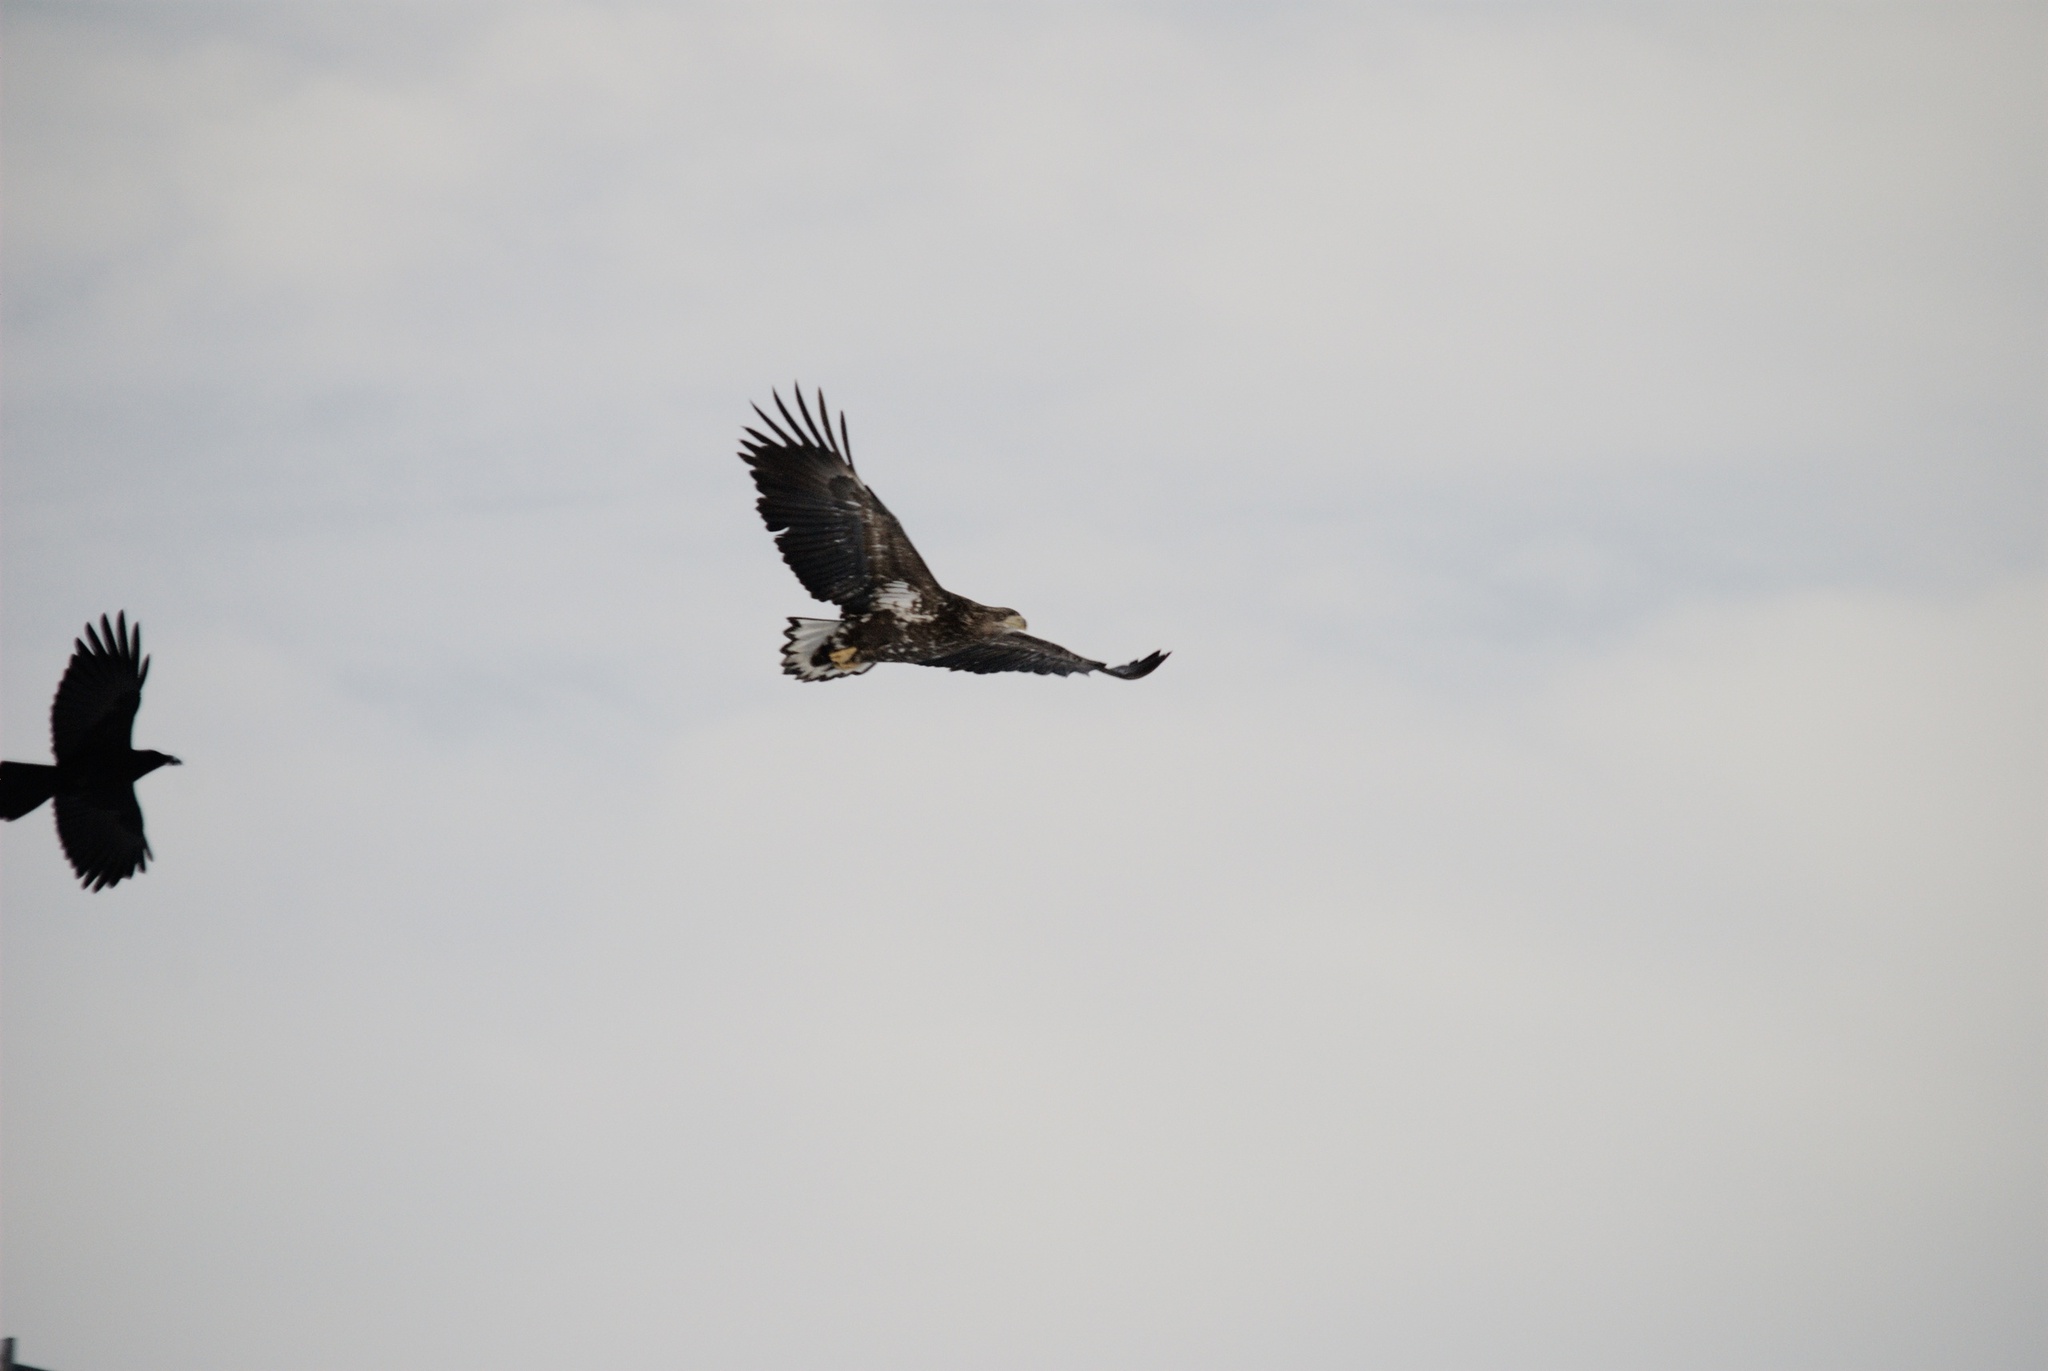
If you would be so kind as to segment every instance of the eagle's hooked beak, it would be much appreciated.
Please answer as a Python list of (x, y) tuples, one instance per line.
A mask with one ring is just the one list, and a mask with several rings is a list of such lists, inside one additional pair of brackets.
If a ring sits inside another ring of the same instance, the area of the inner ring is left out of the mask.
[(1021, 631), (1027, 629), (1027, 623), (1023, 616), (1014, 613), (1004, 618), (1003, 623), (1007, 626)]

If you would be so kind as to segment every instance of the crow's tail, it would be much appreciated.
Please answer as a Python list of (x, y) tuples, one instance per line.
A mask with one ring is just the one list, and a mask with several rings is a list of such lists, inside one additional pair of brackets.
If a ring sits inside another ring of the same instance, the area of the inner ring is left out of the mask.
[(0, 761), (0, 818), (14, 820), (32, 811), (52, 796), (56, 782), (57, 768), (51, 765)]

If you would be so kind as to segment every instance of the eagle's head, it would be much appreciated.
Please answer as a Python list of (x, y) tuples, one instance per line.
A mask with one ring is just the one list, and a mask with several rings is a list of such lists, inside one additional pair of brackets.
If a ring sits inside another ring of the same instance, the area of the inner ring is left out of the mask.
[(994, 616), (1000, 625), (1019, 631), (1025, 630), (1028, 626), (1023, 616), (1014, 610), (1000, 608), (993, 611)]

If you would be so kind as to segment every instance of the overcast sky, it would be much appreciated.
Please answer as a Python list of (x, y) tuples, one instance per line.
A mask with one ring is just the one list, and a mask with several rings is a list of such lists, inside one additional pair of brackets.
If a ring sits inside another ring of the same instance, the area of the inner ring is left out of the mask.
[[(9, 4), (4, 9), (4, 696), (5, 754), (45, 759), (47, 702), (84, 620), (125, 608), (156, 658), (135, 740), (186, 759), (139, 786), (158, 862), (112, 892), (80, 892), (42, 812), (4, 831), (4, 1323), (29, 1361), (63, 1371), (1066, 1369), (1532, 1371), (2035, 1368), (2048, 1358), (2044, 1073), (2044, 368), (2048, 368), (2048, 8), (2029, 6), (849, 6)], [(1091, 657), (1175, 656), (1143, 682), (971, 677), (896, 666), (824, 686), (777, 674), (783, 616), (820, 613), (775, 555), (735, 450), (750, 404), (797, 377), (846, 409), (858, 459), (943, 581)]]

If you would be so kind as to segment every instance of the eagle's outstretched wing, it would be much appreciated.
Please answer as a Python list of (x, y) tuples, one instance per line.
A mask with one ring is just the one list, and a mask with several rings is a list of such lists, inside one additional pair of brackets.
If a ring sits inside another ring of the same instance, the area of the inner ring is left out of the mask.
[(51, 710), (52, 749), (60, 765), (71, 756), (98, 753), (124, 754), (131, 745), (132, 728), (150, 663), (140, 655), (140, 626), (128, 627), (123, 611), (117, 626), (103, 615), (99, 634), (88, 622), (83, 640), (75, 640), (73, 655), (58, 688)]
[(144, 834), (143, 819), (132, 785), (78, 794), (59, 795), (55, 800), (56, 824), (61, 845), (85, 888), (95, 891), (115, 884), (145, 868), (152, 854)]
[(1020, 632), (1008, 630), (923, 662), (927, 665), (974, 673), (1021, 672), (1061, 675), (1099, 671), (1124, 679), (1138, 679), (1156, 669), (1169, 654), (1157, 651), (1144, 658), (1116, 667), (1082, 657), (1054, 643)]
[(843, 411), (835, 436), (822, 392), (818, 392), (819, 417), (814, 420), (799, 389), (800, 424), (775, 393), (781, 425), (754, 406), (770, 433), (748, 427), (740, 456), (750, 465), (760, 496), (757, 507), (791, 569), (814, 598), (835, 603), (855, 613), (865, 612), (874, 593), (894, 581), (915, 592), (936, 593), (940, 588), (896, 519), (854, 471)]

